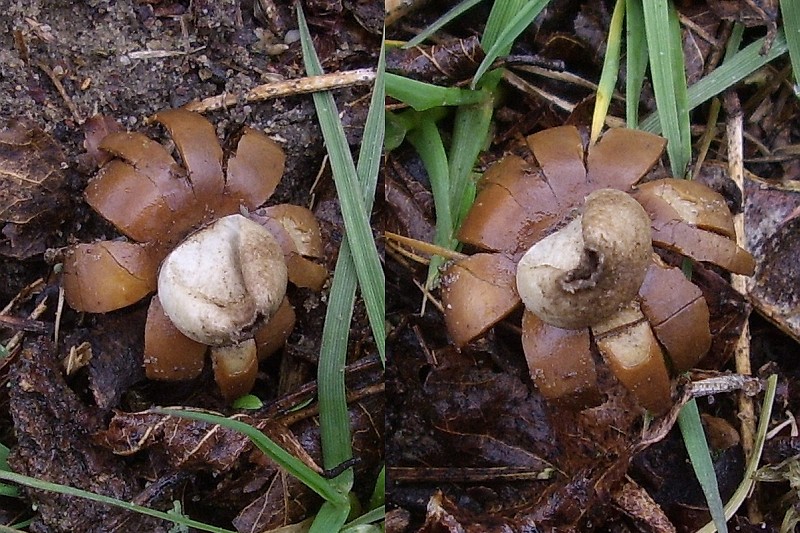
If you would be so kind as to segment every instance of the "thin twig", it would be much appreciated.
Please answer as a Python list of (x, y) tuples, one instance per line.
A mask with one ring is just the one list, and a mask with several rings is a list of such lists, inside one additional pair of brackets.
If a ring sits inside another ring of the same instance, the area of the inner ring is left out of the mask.
[(0, 327), (23, 331), (38, 333), (46, 333), (50, 331), (51, 327), (49, 324), (35, 320), (5, 315), (0, 315)]
[[(19, 330), (9, 341), (6, 345), (6, 349), (9, 354), (11, 354), (15, 351), (22, 341), (24, 336), (24, 332)], [(47, 298), (45, 297), (28, 316), (28, 319), (33, 321), (38, 319), (47, 310)]]
[(327, 167), (329, 158), (329, 154), (325, 153), (314, 181), (311, 186), (309, 190), (309, 199), (308, 208), (313, 209), (315, 204), (316, 196), (316, 189), (321, 181)]
[(503, 78), (511, 85), (515, 87), (519, 90), (528, 94), (540, 97), (561, 109), (570, 113), (574, 111), (575, 105), (568, 101), (561, 98), (538, 87), (511, 72), (507, 70), (503, 72)]
[[(725, 97), (725, 106), (728, 117), (727, 125), (728, 158), (729, 174), (743, 194), (742, 211), (734, 216), (734, 225), (738, 246), (748, 250), (744, 221), (746, 200), (745, 196), (743, 158), (743, 114), (736, 92), (728, 91)], [(756, 434), (756, 418), (752, 397), (740, 392), (738, 399), (739, 417), (741, 421), (742, 446), (746, 459), (750, 459), (753, 453)], [(734, 348), (736, 373), (748, 376), (752, 374), (750, 355), (750, 337), (749, 322), (746, 321)], [(731, 278), (732, 287), (746, 297), (749, 293), (749, 277), (733, 274)], [(755, 500), (751, 499), (752, 503), (748, 505), (749, 517), (756, 523), (761, 522), (761, 515), (756, 506)]]
[(37, 65), (49, 78), (61, 96), (76, 122), (82, 125), (85, 121), (84, 117), (81, 115), (77, 107), (65, 89), (59, 78), (50, 67), (40, 61)]
[[(560, 82), (571, 84), (588, 89), (592, 91), (597, 91), (597, 84), (580, 76), (570, 72), (546, 68), (536, 65), (513, 65), (513, 69), (523, 71)], [(624, 97), (615, 91), (613, 98), (624, 101)]]
[(42, 292), (46, 286), (43, 278), (39, 278), (24, 288), (0, 311), (0, 315), (7, 315), (17, 306), (23, 301), (27, 300), (31, 295)]
[(389, 240), (406, 245), (419, 252), (428, 253), (432, 255), (438, 255), (447, 259), (457, 260), (467, 258), (467, 255), (451, 250), (429, 243), (408, 237), (403, 236), (392, 232), (385, 232), (384, 237)]
[(358, 69), (356, 70), (326, 74), (264, 84), (251, 89), (243, 95), (233, 94), (222, 94), (184, 105), (187, 110), (201, 113), (218, 110), (240, 104), (261, 101), (273, 98), (324, 91), (354, 86), (367, 85), (373, 82), (376, 74), (374, 69)]
[(65, 300), (65, 293), (62, 285), (59, 289), (55, 319), (54, 338), (54, 346), (58, 348), (61, 321)]
[(406, 249), (398, 243), (392, 241), (388, 241), (388, 246), (391, 250), (416, 263), (426, 266), (430, 264), (430, 260), (411, 251)]
[(416, 280), (412, 280), (413, 282), (421, 292), (423, 295), (423, 300), (420, 311), (419, 316), (424, 316), (425, 312), (425, 305), (428, 300), (438, 309), (441, 314), (444, 314), (444, 307), (442, 303), (434, 297), (426, 287), (426, 286), (420, 283)]
[(459, 483), (498, 482), (531, 481), (551, 479), (556, 473), (556, 468), (544, 462), (539, 468), (533, 467), (502, 466), (494, 467), (387, 467), (388, 472), (393, 482), (399, 483), (420, 482), (443, 483)]
[(699, 147), (696, 162), (692, 174), (694, 180), (700, 175), (701, 168), (707, 156), (710, 146), (716, 135), (716, 124), (719, 116), (720, 104), (719, 98), (713, 98), (711, 103), (705, 130), (701, 138), (698, 143)]
[(197, 53), (205, 49), (207, 47), (203, 46), (189, 51), (177, 50), (142, 50), (129, 52), (127, 55), (130, 59), (139, 60), (157, 59), (180, 56)]
[(749, 375), (733, 374), (724, 374), (713, 377), (691, 382), (688, 387), (693, 398), (736, 391), (740, 391), (746, 396), (751, 397), (757, 394), (763, 390), (761, 379)]

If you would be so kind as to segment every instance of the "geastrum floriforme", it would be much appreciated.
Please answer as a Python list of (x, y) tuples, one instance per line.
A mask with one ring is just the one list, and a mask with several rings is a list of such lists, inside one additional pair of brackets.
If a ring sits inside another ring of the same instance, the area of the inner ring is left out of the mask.
[(484, 251), (451, 263), (442, 275), (442, 299), (448, 333), (459, 348), (484, 334), (523, 303), (522, 345), (534, 383), (546, 398), (581, 405), (596, 401), (598, 390), (593, 346), (643, 407), (660, 414), (670, 407), (670, 375), (691, 369), (706, 354), (711, 344), (708, 307), (700, 289), (685, 277), (680, 269), (663, 263), (652, 246), (673, 251), (693, 260), (710, 263), (739, 274), (752, 275), (755, 264), (751, 255), (736, 245), (732, 216), (722, 196), (699, 183), (671, 178), (638, 183), (660, 158), (666, 140), (648, 133), (626, 129), (610, 129), (596, 144), (587, 147), (578, 130), (570, 125), (541, 131), (526, 138), (530, 158), (509, 155), (488, 169), (481, 180), (479, 193), (458, 234), (460, 241)]
[(323, 257), (319, 225), (310, 210), (287, 203), (258, 209), (272, 195), (283, 174), (285, 155), (280, 146), (260, 131), (244, 127), (229, 152), (222, 150), (213, 125), (200, 115), (180, 109), (161, 111), (153, 118), (169, 132), (183, 165), (179, 165), (165, 146), (138, 132), (114, 132), (103, 138), (99, 147), (113, 156), (90, 181), (84, 193), (89, 205), (128, 238), (75, 245), (66, 250), (63, 268), (63, 284), (66, 302), (78, 312), (104, 313), (134, 304), (157, 290), (148, 309), (144, 345), (144, 362), (147, 378), (161, 380), (185, 380), (197, 377), (204, 367), (206, 351), (210, 351), (215, 378), (226, 400), (248, 393), (254, 384), (258, 362), (282, 347), (294, 326), (295, 313), (286, 296), (287, 282), (320, 291), (328, 273), (324, 267), (313, 260)]

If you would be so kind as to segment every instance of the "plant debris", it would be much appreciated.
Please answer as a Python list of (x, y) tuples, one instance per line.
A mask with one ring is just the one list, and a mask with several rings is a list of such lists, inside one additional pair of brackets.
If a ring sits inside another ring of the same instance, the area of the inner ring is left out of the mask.
[(43, 253), (53, 242), (53, 236), (64, 217), (64, 211), (69, 209), (70, 205), (66, 191), (65, 156), (59, 143), (35, 125), (25, 121), (13, 121), (0, 129), (0, 221), (6, 223), (2, 230), (4, 238), (0, 242), (0, 254), (17, 259), (26, 259)]

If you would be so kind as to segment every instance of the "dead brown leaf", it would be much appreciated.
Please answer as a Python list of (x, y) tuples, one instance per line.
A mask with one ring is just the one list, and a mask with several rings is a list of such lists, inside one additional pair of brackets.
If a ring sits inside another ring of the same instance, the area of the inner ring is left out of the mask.
[(753, 303), (757, 310), (794, 339), (800, 341), (800, 314), (797, 309), (800, 304), (800, 269), (796, 260), (800, 255), (800, 186), (795, 180), (778, 183), (761, 179), (746, 172), (744, 185), (745, 191), (745, 230), (749, 249), (757, 259), (758, 266), (750, 292)]
[(264, 489), (263, 493), (243, 509), (233, 521), (234, 527), (241, 533), (254, 533), (271, 530), (292, 523), (305, 516), (311, 503), (315, 501), (313, 493), (305, 485), (282, 470), (276, 472)]
[(673, 533), (676, 531), (675, 527), (669, 520), (660, 507), (643, 488), (633, 481), (629, 480), (623, 484), (619, 490), (614, 493), (613, 498), (614, 503), (623, 510), (623, 512), (635, 520), (647, 525), (649, 531), (656, 533)]
[(484, 56), (484, 52), (480, 46), (480, 40), (477, 35), (465, 39), (451, 39), (444, 42), (440, 45), (424, 46), (418, 46), (411, 48), (392, 48), (386, 51), (386, 70), (394, 74), (435, 84), (443, 85), (469, 78), (477, 69)]
[(19, 259), (25, 259), (44, 252), (55, 229), (62, 220), (68, 200), (64, 192), (65, 178), (64, 170), (65, 158), (60, 146), (53, 138), (35, 125), (24, 121), (12, 121), (0, 130), (0, 221), (7, 222), (2, 231), (6, 239), (0, 242), (0, 254)]
[(436, 491), (430, 498), (427, 505), (426, 521), (418, 533), (504, 533), (510, 531), (537, 531), (536, 524), (526, 516), (520, 519), (510, 519), (498, 516), (481, 515), (465, 509), (459, 506), (440, 491)]
[[(210, 468), (217, 473), (225, 472), (233, 467), (238, 461), (242, 453), (251, 447), (248, 437), (235, 431), (216, 425), (144, 411), (136, 413), (127, 413), (121, 412), (114, 415), (107, 430), (99, 431), (96, 436), (97, 441), (118, 455), (129, 456), (148, 449), (161, 456), (173, 467), (189, 470)], [(241, 417), (240, 420), (247, 423), (253, 423), (249, 417)]]

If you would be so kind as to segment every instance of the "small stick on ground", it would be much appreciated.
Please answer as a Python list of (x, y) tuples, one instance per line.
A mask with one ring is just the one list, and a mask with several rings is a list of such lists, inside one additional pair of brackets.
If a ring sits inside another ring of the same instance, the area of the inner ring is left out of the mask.
[[(8, 342), (5, 347), (8, 354), (13, 354), (16, 349), (20, 346), (24, 336), (24, 331), (19, 331)], [(47, 298), (45, 297), (28, 316), (28, 321), (35, 321), (43, 315), (47, 308)]]
[(30, 298), (32, 295), (37, 294), (43, 291), (46, 285), (42, 277), (22, 289), (0, 312), (0, 315), (7, 315), (22, 302)]
[(82, 124), (85, 122), (85, 118), (80, 113), (77, 107), (65, 89), (59, 78), (51, 68), (40, 61), (37, 65), (49, 78), (61, 96), (74, 119), (78, 124)]
[(38, 333), (47, 333), (51, 328), (49, 324), (35, 320), (17, 317), (2, 315), (0, 315), (0, 327), (2, 327), (22, 331)]
[(358, 69), (356, 70), (326, 74), (260, 85), (241, 95), (233, 94), (223, 94), (187, 104), (184, 108), (190, 111), (201, 113), (218, 110), (240, 104), (261, 101), (268, 99), (322, 91), (354, 86), (367, 85), (374, 81), (376, 74), (375, 69)]
[(387, 231), (383, 236), (388, 240), (408, 246), (417, 252), (428, 253), (432, 255), (438, 255), (449, 260), (457, 260), (467, 258), (467, 255), (429, 243)]
[[(736, 92), (728, 91), (725, 96), (724, 105), (728, 116), (727, 123), (728, 161), (729, 173), (744, 197), (743, 138), (743, 114)], [(756, 418), (752, 397), (740, 392), (738, 396), (739, 417), (741, 421), (742, 446), (747, 461), (752, 456), (756, 433)], [(745, 322), (742, 332), (735, 346), (735, 360), (736, 372), (746, 376), (752, 374), (750, 355), (750, 336), (749, 323)], [(744, 223), (744, 206), (747, 200), (743, 198), (742, 211), (733, 217), (738, 246), (748, 249)], [(749, 292), (750, 278), (733, 273), (731, 281), (732, 287), (746, 297)], [(762, 521), (761, 513), (757, 509), (754, 499), (749, 499), (748, 514), (754, 524)]]

